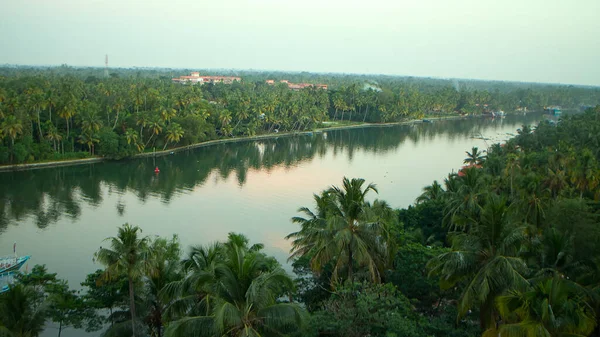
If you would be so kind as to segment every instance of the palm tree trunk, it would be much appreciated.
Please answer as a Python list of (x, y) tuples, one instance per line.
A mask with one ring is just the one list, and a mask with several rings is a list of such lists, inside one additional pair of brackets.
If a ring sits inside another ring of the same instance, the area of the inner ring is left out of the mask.
[(145, 145), (146, 148), (152, 139), (154, 135), (154, 133), (152, 133), (150, 139), (149, 137), (148, 141)]
[(119, 111), (117, 110), (116, 116), (114, 124), (112, 128), (112, 130), (114, 130), (118, 121), (119, 117)]
[(351, 247), (349, 245), (348, 250), (348, 279), (352, 284), (353, 274), (353, 252)]
[(132, 336), (134, 337), (136, 336), (135, 329), (135, 316), (136, 318), (135, 309), (134, 290), (133, 285), (133, 281), (131, 277), (128, 277), (129, 286), (130, 304), (131, 321), (132, 327)]
[(40, 111), (41, 110), (37, 109), (37, 122), (39, 138), (40, 144), (43, 140), (43, 137), (41, 127)]

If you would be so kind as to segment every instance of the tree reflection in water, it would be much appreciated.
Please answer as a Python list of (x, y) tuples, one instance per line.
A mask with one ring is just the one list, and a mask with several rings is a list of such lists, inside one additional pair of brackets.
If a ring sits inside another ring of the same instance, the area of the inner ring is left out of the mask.
[[(471, 119), (438, 121), (428, 124), (399, 125), (338, 130), (299, 136), (284, 136), (256, 141), (244, 141), (220, 144), (196, 149), (170, 156), (45, 169), (17, 172), (0, 173), (0, 231), (4, 231), (10, 224), (17, 224), (28, 217), (33, 217), (38, 227), (42, 229), (64, 217), (77, 220), (81, 212), (81, 203), (96, 207), (102, 204), (104, 193), (121, 195), (132, 191), (142, 202), (155, 197), (167, 204), (179, 193), (183, 193), (203, 184), (212, 173), (224, 180), (234, 174), (240, 187), (246, 183), (248, 170), (271, 170), (277, 167), (291, 168), (316, 157), (321, 158), (331, 153), (335, 156), (346, 155), (351, 163), (356, 151), (383, 153), (396, 150), (405, 142), (418, 143), (425, 139), (429, 140), (442, 136), (446, 142), (492, 132), (500, 127), (502, 123), (518, 128), (523, 124), (531, 124), (540, 119), (541, 115), (531, 114), (527, 116), (510, 116), (503, 120), (475, 118)], [(126, 213), (126, 205), (120, 196), (115, 208), (119, 215)], [(161, 168), (160, 175), (153, 174), (155, 165)]]

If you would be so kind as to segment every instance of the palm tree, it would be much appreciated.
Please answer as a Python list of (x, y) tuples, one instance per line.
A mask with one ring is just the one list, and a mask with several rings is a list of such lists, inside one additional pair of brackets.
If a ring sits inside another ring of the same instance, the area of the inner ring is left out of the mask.
[(81, 126), (84, 133), (94, 133), (99, 131), (102, 125), (101, 118), (97, 115), (96, 111), (89, 111), (87, 112), (81, 116), (82, 119)]
[(160, 117), (163, 122), (168, 123), (169, 123), (172, 118), (176, 116), (177, 112), (175, 109), (169, 108), (163, 108), (160, 112)]
[(571, 281), (557, 276), (540, 281), (532, 288), (522, 291), (511, 290), (507, 295), (500, 296), (496, 301), (497, 308), (505, 323), (497, 327), (492, 327), (485, 332), (484, 336), (496, 336), (511, 337), (516, 336), (535, 337), (558, 336), (556, 337), (587, 336), (594, 330), (596, 323), (594, 312), (586, 301), (586, 297), (581, 287)]
[(337, 283), (339, 271), (347, 266), (347, 280), (353, 281), (354, 265), (367, 268), (370, 279), (375, 282), (381, 281), (381, 267), (385, 265), (388, 259), (390, 248), (388, 227), (393, 218), (388, 205), (377, 201), (373, 206), (365, 200), (366, 195), (371, 191), (377, 192), (375, 185), (371, 183), (363, 189), (364, 179), (349, 179), (343, 178), (343, 188), (333, 187), (326, 191), (319, 197), (315, 197), (317, 204), (317, 212), (313, 213), (305, 207), (298, 210), (310, 216), (306, 219), (298, 217), (292, 220), (302, 225), (302, 229), (287, 236), (287, 239), (293, 238), (291, 258), (306, 256), (311, 257), (311, 268), (319, 273), (326, 264), (333, 263), (332, 284)]
[(170, 241), (163, 238), (155, 238), (149, 245), (150, 258), (153, 272), (148, 275), (145, 279), (146, 290), (143, 297), (146, 311), (146, 321), (150, 329), (150, 335), (153, 337), (161, 337), (163, 330), (163, 318), (168, 301), (164, 301), (159, 294), (161, 290), (169, 283), (181, 278), (180, 247), (178, 238), (174, 235)]
[(14, 146), (14, 142), (18, 135), (23, 134), (23, 127), (20, 121), (14, 116), (7, 116), (0, 126), (0, 130), (2, 130), (3, 134), (8, 136), (11, 140), (11, 145)]
[(145, 148), (150, 143), (154, 136), (158, 136), (162, 131), (163, 129), (163, 125), (161, 119), (157, 117), (154, 117), (148, 124), (148, 125), (151, 130), (151, 137), (147, 140), (149, 141), (145, 144)]
[(59, 145), (62, 140), (62, 135), (59, 133), (57, 128), (53, 126), (52, 125), (48, 131), (47, 130), (46, 138), (51, 141), (53, 142), (54, 151), (56, 152), (57, 150), (57, 142)]
[[(246, 237), (231, 234), (229, 242), (199, 250), (188, 261), (192, 267), (184, 280), (166, 289), (191, 290), (193, 293), (179, 292), (183, 296), (196, 294), (196, 305), (186, 309), (183, 317), (168, 324), (165, 336), (176, 337), (191, 335), (210, 336), (278, 336), (297, 331), (303, 322), (303, 310), (293, 303), (280, 302), (276, 300), (293, 289), (293, 280), (278, 266), (277, 262), (261, 253), (262, 245), (248, 247)], [(186, 282), (194, 287), (190, 288), (179, 287)]]
[(59, 112), (59, 116), (64, 119), (65, 119), (66, 125), (66, 131), (67, 131), (66, 135), (67, 141), (69, 138), (70, 130), (69, 126), (69, 122), (72, 117), (76, 114), (75, 106), (75, 102), (67, 102)]
[(90, 150), (90, 155), (94, 156), (94, 153), (95, 143), (99, 143), (99, 139), (91, 132), (87, 131), (80, 135), (78, 141), (80, 144), (88, 146), (89, 152)]
[(136, 336), (135, 329), (135, 321), (136, 315), (135, 304), (134, 283), (138, 280), (149, 270), (148, 247), (148, 237), (140, 237), (141, 229), (137, 226), (132, 226), (127, 223), (119, 227), (117, 236), (108, 238), (104, 241), (110, 241), (110, 248), (105, 248), (101, 247), (94, 255), (95, 259), (106, 267), (104, 275), (105, 279), (115, 279), (122, 275), (126, 275), (128, 280), (129, 288), (130, 306), (131, 320), (133, 336)]
[(571, 181), (580, 192), (580, 198), (583, 198), (584, 193), (594, 189), (598, 184), (598, 175), (597, 177), (598, 165), (596, 159), (590, 150), (586, 149), (577, 157), (577, 163), (572, 171)]
[(136, 144), (138, 140), (138, 135), (136, 131), (130, 128), (125, 132), (125, 135), (129, 146), (131, 143)]
[(433, 184), (425, 187), (423, 189), (423, 193), (416, 199), (416, 203), (418, 204), (423, 203), (429, 201), (438, 200), (442, 198), (445, 191), (444, 190), (441, 185), (436, 181), (438, 180), (434, 180)]
[(489, 328), (495, 321), (494, 298), (509, 289), (521, 289), (527, 285), (527, 281), (522, 275), (526, 267), (524, 261), (517, 256), (521, 242), (525, 239), (525, 229), (510, 223), (508, 215), (508, 207), (504, 198), (495, 195), (491, 195), (486, 198), (484, 205), (480, 207), (479, 217), (473, 220), (467, 232), (456, 232), (451, 235), (452, 250), (436, 257), (427, 264), (431, 274), (441, 276), (441, 285), (447, 288), (452, 287), (461, 281), (465, 281), (466, 285), (459, 300), (459, 316), (463, 316), (472, 306), (478, 305), (480, 312), (480, 323), (483, 328)]
[(467, 156), (468, 157), (464, 159), (464, 164), (473, 165), (479, 165), (484, 161), (485, 157), (480, 151), (479, 153), (478, 147), (473, 147), (471, 152), (466, 151)]
[(23, 285), (16, 285), (6, 292), (0, 295), (0, 335), (7, 331), (9, 336), (20, 337), (37, 337), (44, 329), (46, 319), (45, 304), (36, 303), (40, 296), (33, 287), (27, 287)]
[(168, 143), (170, 142), (175, 144), (179, 142), (181, 138), (184, 134), (184, 131), (180, 125), (176, 123), (172, 123), (167, 129), (166, 134), (166, 141), (163, 150), (167, 147)]
[(144, 127), (148, 126), (149, 122), (149, 120), (146, 112), (141, 112), (143, 113), (137, 113), (136, 116), (136, 125), (139, 125), (140, 127), (140, 137), (142, 144), (143, 142), (143, 131)]

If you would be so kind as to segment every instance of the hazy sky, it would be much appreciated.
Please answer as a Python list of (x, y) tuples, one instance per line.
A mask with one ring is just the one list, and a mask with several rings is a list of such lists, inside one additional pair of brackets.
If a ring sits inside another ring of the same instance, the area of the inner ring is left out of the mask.
[(56, 0), (0, 0), (0, 63), (14, 64), (104, 66), (104, 55), (108, 53), (110, 66), (261, 69), (324, 72), (370, 73), (422, 76), (491, 79), (600, 85), (600, 0), (282, 0)]

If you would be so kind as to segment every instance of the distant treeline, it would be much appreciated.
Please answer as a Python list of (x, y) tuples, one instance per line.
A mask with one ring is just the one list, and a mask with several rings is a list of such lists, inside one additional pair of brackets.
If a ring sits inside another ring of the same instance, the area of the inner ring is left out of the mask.
[[(231, 84), (183, 85), (172, 83), (171, 78), (186, 74), (188, 70), (154, 69), (111, 69), (107, 78), (102, 68), (74, 68), (62, 66), (53, 68), (19, 67), (0, 68), (0, 164), (67, 159), (98, 155), (110, 158), (124, 158), (140, 152), (185, 145), (223, 137), (244, 136), (281, 131), (298, 131), (316, 128), (322, 121), (392, 122), (434, 114), (480, 114), (496, 110), (539, 110), (548, 105), (559, 105), (564, 108), (575, 109), (600, 103), (600, 88), (590, 87), (403, 77), (299, 73), (207, 71), (202, 74), (238, 75), (243, 82)], [(328, 84), (331, 90), (308, 88), (292, 92), (285, 84), (267, 85), (265, 79)]]

